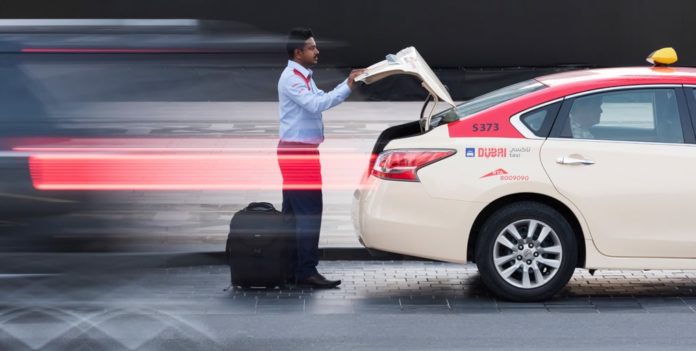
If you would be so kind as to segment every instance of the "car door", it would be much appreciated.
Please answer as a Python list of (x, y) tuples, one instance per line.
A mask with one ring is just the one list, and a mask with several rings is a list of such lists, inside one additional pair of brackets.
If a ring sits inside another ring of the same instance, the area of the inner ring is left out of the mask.
[(551, 180), (558, 191), (576, 205), (584, 217), (597, 249), (605, 255), (622, 257), (696, 258), (696, 229), (691, 208), (696, 197), (696, 148), (692, 124), (688, 111), (684, 89), (680, 86), (653, 86), (616, 88), (592, 92), (566, 98), (549, 137), (542, 146), (541, 161)]

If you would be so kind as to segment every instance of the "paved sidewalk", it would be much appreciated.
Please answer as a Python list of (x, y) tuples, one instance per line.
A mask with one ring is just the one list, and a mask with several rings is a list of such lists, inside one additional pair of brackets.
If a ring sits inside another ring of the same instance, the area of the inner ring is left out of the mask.
[(44, 273), (37, 271), (36, 264), (27, 265), (27, 270), (16, 264), (15, 272), (0, 274), (0, 300), (4, 306), (94, 304), (116, 305), (138, 301), (166, 310), (174, 304), (177, 310), (186, 310), (187, 304), (198, 308), (211, 302), (217, 307), (210, 310), (219, 313), (307, 312), (311, 313), (412, 312), (499, 313), (520, 308), (542, 312), (554, 312), (571, 310), (575, 312), (598, 313), (623, 311), (647, 313), (659, 311), (694, 313), (696, 305), (696, 271), (627, 271), (609, 270), (597, 271), (593, 277), (585, 269), (578, 269), (566, 288), (551, 300), (541, 303), (514, 303), (500, 300), (492, 296), (480, 281), (478, 271), (474, 264), (461, 265), (426, 261), (322, 261), (319, 268), (327, 277), (342, 279), (341, 288), (326, 290), (299, 289), (291, 285), (285, 289), (229, 289), (229, 269), (223, 265), (187, 266), (178, 267), (169, 260), (150, 265), (142, 260), (116, 255), (110, 264), (107, 259), (89, 266), (77, 267), (74, 261), (65, 273), (48, 269), (50, 260), (46, 262)]

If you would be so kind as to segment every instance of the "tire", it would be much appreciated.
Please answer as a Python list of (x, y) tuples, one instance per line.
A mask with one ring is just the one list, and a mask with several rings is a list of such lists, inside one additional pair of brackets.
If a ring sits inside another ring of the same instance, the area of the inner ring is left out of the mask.
[[(564, 216), (550, 206), (538, 202), (524, 201), (508, 205), (494, 212), (483, 224), (478, 242), (475, 248), (475, 257), (482, 281), (495, 295), (507, 300), (523, 302), (541, 301), (549, 298), (563, 288), (571, 278), (577, 263), (578, 245), (574, 231)], [(533, 231), (529, 239), (530, 227)]]

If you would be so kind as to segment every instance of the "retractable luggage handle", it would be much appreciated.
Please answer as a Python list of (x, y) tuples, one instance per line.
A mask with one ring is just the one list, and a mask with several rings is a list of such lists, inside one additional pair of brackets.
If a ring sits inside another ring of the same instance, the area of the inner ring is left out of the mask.
[(246, 211), (263, 212), (267, 212), (272, 211), (274, 210), (274, 206), (270, 203), (266, 202), (251, 202), (245, 209)]

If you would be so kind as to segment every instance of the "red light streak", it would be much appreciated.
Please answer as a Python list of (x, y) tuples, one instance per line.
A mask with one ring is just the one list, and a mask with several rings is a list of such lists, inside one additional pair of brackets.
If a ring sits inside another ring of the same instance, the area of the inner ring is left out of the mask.
[[(70, 148), (19, 148), (15, 151), (31, 152), (29, 166), (34, 188), (41, 190), (261, 190), (282, 189), (283, 185), (275, 149), (235, 151), (200, 152), (183, 153), (175, 148), (173, 152), (142, 153), (142, 149), (117, 148), (108, 150), (120, 152), (104, 153), (98, 148), (93, 152), (81, 147), (79, 153)], [(361, 176), (369, 159), (368, 154), (324, 151), (320, 157), (322, 164), (323, 184), (293, 184), (285, 189), (339, 189), (351, 190), (359, 187)], [(306, 161), (308, 156), (283, 156), (290, 160)]]
[(139, 49), (117, 48), (23, 48), (19, 51), (22, 53), (71, 53), (75, 54), (96, 53), (120, 53), (143, 54), (177, 53), (214, 53), (223, 52), (222, 50), (200, 49)]

